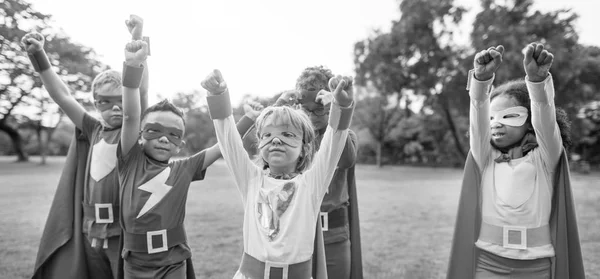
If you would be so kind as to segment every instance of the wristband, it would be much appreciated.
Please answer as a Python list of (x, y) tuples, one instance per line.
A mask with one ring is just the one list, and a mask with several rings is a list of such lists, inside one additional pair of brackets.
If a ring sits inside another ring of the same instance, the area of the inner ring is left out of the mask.
[(46, 70), (50, 68), (51, 66), (50, 62), (46, 54), (43, 50), (39, 50), (32, 53), (34, 54), (28, 53), (28, 56), (36, 72), (41, 72)]
[(128, 65), (124, 62), (123, 65), (122, 79), (122, 83), (123, 87), (132, 88), (139, 88), (141, 83), (142, 76), (144, 71), (144, 69), (143, 65), (140, 67), (136, 67)]
[(221, 94), (217, 95), (207, 95), (207, 101), (209, 108), (209, 112), (211, 119), (224, 119), (232, 114), (232, 109), (228, 90), (227, 90)]
[(344, 130), (349, 128), (352, 119), (352, 115), (354, 110), (354, 102), (347, 107), (342, 107), (334, 101), (331, 105), (331, 109), (329, 119), (329, 125), (333, 128), (337, 130)]

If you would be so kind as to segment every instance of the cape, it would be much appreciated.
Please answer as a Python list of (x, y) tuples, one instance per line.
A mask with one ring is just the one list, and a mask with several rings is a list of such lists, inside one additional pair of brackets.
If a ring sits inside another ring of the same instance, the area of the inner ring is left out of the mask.
[(358, 207), (355, 173), (355, 166), (351, 166), (347, 171), (347, 178), (349, 198), (349, 205), (348, 209), (349, 213), (350, 240), (351, 244), (351, 279), (363, 279), (362, 254), (360, 232), (359, 212)]
[[(583, 263), (570, 181), (570, 175), (566, 152), (564, 148), (553, 179), (553, 188), (552, 209), (550, 219), (551, 240), (554, 247), (556, 256), (552, 260), (552, 279), (585, 279)], [(480, 191), (481, 173), (470, 151), (465, 165), (456, 221), (447, 276), (448, 279), (473, 279), (475, 273), (479, 251), (475, 244), (478, 238), (481, 222), (481, 198)]]
[(82, 211), (83, 190), (85, 178), (85, 167), (90, 146), (89, 142), (79, 129), (76, 129), (73, 140), (71, 142), (63, 169), (46, 222), (39, 246), (34, 269), (33, 279), (88, 278), (87, 267), (84, 249), (85, 241), (82, 232), (83, 209)]
[(322, 228), (321, 218), (317, 218), (316, 232), (315, 237), (315, 246), (313, 251), (312, 266), (313, 264), (312, 273), (312, 279), (327, 279), (327, 270), (326, 261), (325, 246), (323, 237)]

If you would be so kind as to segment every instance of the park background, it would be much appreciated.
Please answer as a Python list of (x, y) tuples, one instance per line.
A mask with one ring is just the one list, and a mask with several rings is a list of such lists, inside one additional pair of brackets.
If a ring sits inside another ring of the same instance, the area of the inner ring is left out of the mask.
[[(217, 142), (199, 81), (214, 68), (220, 68), (231, 90), (237, 117), (241, 114), (241, 104), (248, 99), (270, 105), (282, 91), (293, 89), (297, 77), (306, 66), (327, 65), (334, 73), (355, 76), (357, 104), (352, 126), (359, 136), (359, 162), (357, 173), (366, 278), (444, 278), (458, 197), (461, 168), (468, 150), (468, 94), (465, 87), (475, 52), (502, 43), (506, 49), (503, 64), (496, 76), (495, 84), (524, 76), (521, 50), (528, 42), (541, 42), (556, 56), (551, 71), (555, 82), (557, 106), (565, 108), (573, 122), (574, 145), (569, 151), (586, 269), (590, 278), (600, 278), (600, 173), (600, 39), (597, 35), (600, 18), (594, 13), (600, 8), (595, 1), (462, 0), (346, 1), (188, 1), (152, 2), (148, 1), (0, 0), (0, 186), (6, 194), (0, 197), (0, 219), (5, 224), (0, 231), (0, 278), (25, 278), (30, 275), (47, 213), (73, 131), (73, 125), (49, 98), (19, 44), (20, 39), (27, 31), (38, 30), (47, 37), (46, 50), (53, 64), (80, 102), (93, 112), (89, 87), (94, 76), (107, 68), (120, 69), (123, 58), (123, 47), (129, 38), (124, 22), (130, 14), (138, 14), (145, 19), (144, 34), (151, 37), (150, 78), (150, 103), (168, 97), (186, 112), (186, 154), (191, 154)], [(190, 190), (187, 222), (199, 278), (229, 278), (235, 272), (241, 251), (241, 205), (237, 191), (222, 162), (218, 162), (208, 173), (207, 181)], [(248, 148), (253, 144), (251, 136), (246, 142)]]

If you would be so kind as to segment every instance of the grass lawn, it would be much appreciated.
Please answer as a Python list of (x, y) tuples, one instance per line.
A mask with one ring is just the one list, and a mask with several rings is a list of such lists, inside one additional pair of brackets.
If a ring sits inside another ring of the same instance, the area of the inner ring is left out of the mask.
[[(457, 205), (462, 170), (406, 167), (386, 167), (379, 169), (373, 166), (360, 165), (357, 170), (364, 268), (365, 278), (445, 278), (449, 252)], [(48, 165), (40, 166), (36, 157), (29, 163), (13, 163), (14, 157), (0, 157), (0, 187), (3, 193), (0, 198), (0, 278), (29, 278), (32, 272), (40, 238), (64, 160), (63, 158), (50, 158)], [(232, 278), (239, 264), (242, 251), (242, 209), (240, 196), (223, 162), (219, 161), (209, 169), (205, 181), (194, 183), (190, 189), (187, 206), (186, 228), (188, 233), (188, 239), (194, 254), (193, 258), (198, 278)], [(600, 278), (600, 172), (587, 175), (573, 174), (572, 180), (577, 207), (579, 230), (586, 270), (587, 278)]]

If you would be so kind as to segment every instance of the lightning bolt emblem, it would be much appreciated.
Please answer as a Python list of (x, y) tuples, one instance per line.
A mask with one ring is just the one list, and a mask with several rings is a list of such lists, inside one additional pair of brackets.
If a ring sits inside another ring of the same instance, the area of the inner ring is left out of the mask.
[(140, 211), (136, 218), (138, 218), (145, 214), (159, 202), (163, 199), (166, 194), (170, 191), (172, 187), (165, 184), (170, 174), (171, 169), (172, 168), (168, 167), (160, 173), (142, 185), (137, 188), (152, 194), (150, 196)]

